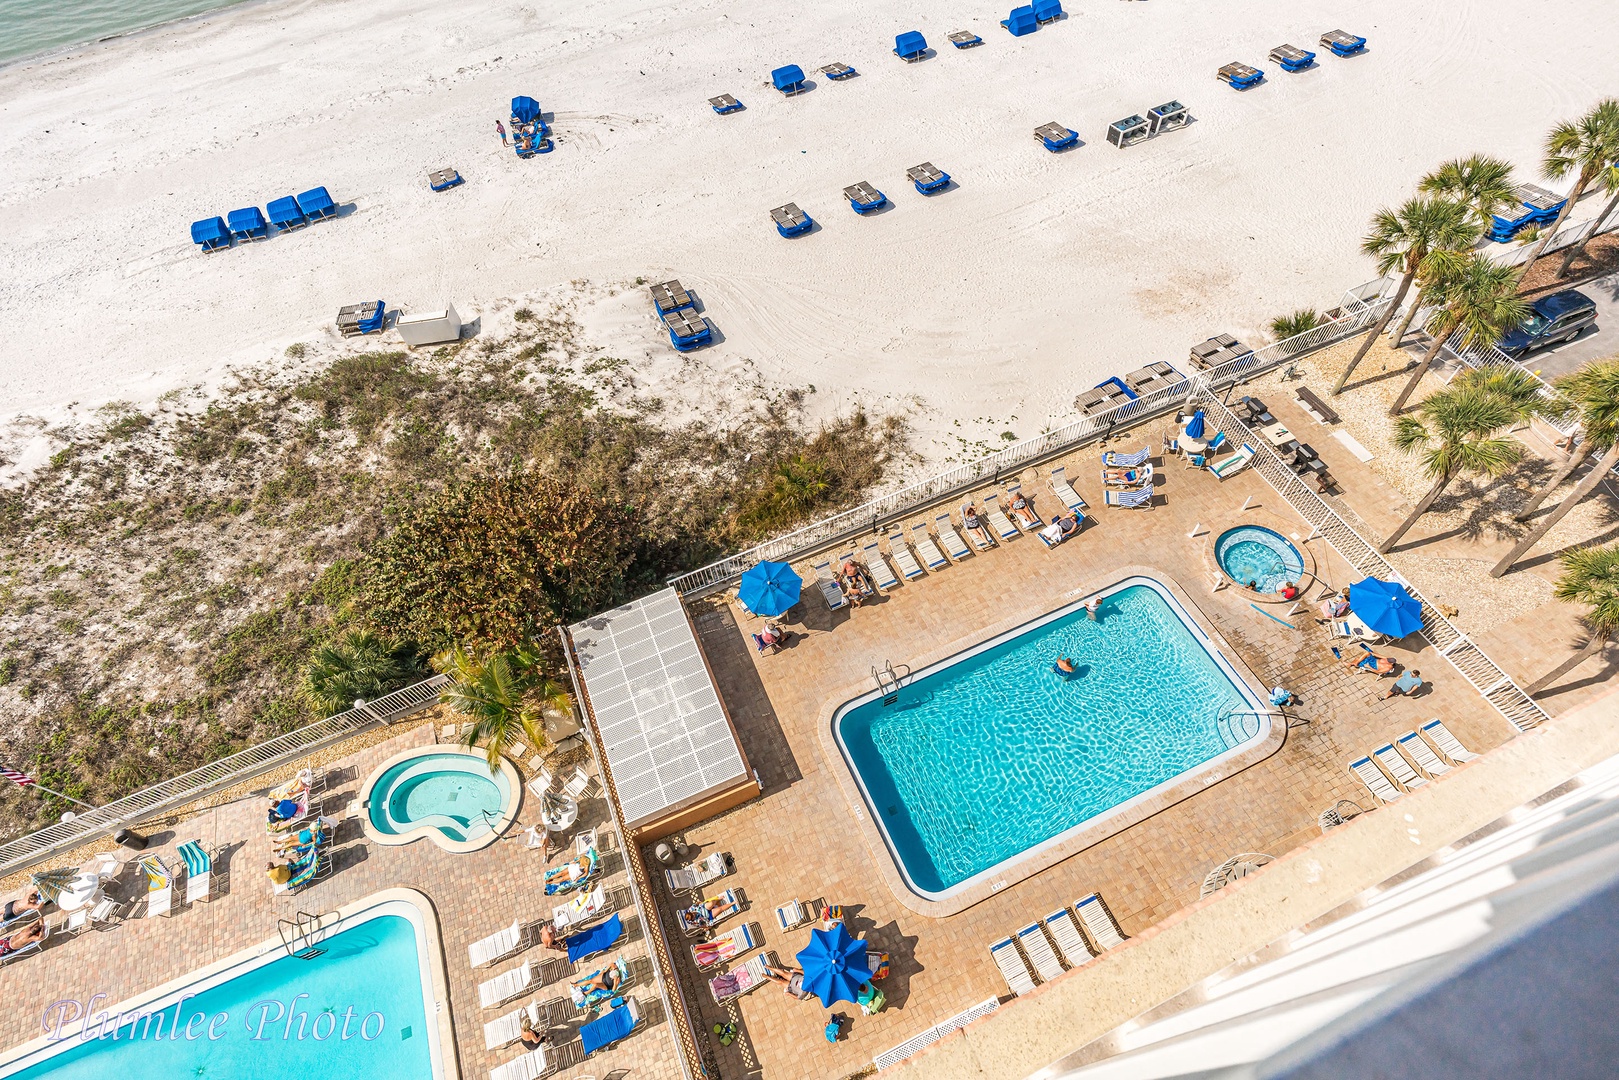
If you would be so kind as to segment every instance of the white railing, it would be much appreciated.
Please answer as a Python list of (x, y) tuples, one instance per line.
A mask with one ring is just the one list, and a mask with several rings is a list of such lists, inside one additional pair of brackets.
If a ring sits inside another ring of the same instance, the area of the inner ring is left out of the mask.
[(0, 876), (23, 870), (59, 853), (234, 785), (359, 731), (397, 720), (437, 702), (440, 689), (451, 681), (446, 675), (436, 675), (352, 709), (279, 736), (61, 822), (0, 845)]
[(894, 1066), (947, 1035), (962, 1028), (996, 1011), (1000, 1006), (999, 998), (990, 998), (886, 1051), (877, 1055), (872, 1063), (879, 1070)]
[[(1541, 253), (1542, 257), (1576, 244), (1597, 232), (1600, 220), (1594, 218), (1574, 225), (1567, 225), (1561, 229), (1550, 239)], [(1494, 260), (1503, 265), (1511, 266), (1524, 264), (1527, 260), (1530, 252), (1537, 246), (1538, 241), (1523, 244), (1509, 251), (1493, 256)], [(1602, 228), (1600, 232), (1614, 231), (1610, 228)]]
[[(670, 578), (668, 583), (686, 596), (701, 595), (728, 583), (761, 560), (790, 561), (851, 536), (870, 532), (942, 499), (966, 492), (979, 485), (997, 483), (1003, 477), (1039, 461), (1109, 435), (1113, 431), (1176, 409), (1185, 402), (1193, 382), (1189, 380), (1151, 393), (896, 490), (690, 572)], [(1275, 343), (1202, 372), (1197, 378), (1211, 386), (1224, 387), (1244, 381), (1361, 331), (1381, 317), (1390, 301), (1379, 297), (1370, 303), (1359, 299), (1345, 307), (1340, 316), (1302, 334)]]

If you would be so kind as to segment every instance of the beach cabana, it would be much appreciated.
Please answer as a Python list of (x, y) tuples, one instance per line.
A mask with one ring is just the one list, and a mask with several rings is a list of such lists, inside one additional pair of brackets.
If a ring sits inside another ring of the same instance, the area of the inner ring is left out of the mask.
[(808, 232), (813, 228), (814, 221), (792, 202), (771, 210), (770, 214), (780, 235), (786, 238), (792, 238)]
[(1261, 70), (1240, 62), (1232, 62), (1218, 68), (1217, 77), (1237, 90), (1245, 90), (1257, 85), (1265, 78)]
[(1149, 125), (1147, 120), (1139, 115), (1133, 115), (1110, 124), (1106, 139), (1115, 146), (1122, 148), (1146, 139), (1149, 135)]
[(1035, 138), (1041, 141), (1049, 151), (1056, 152), (1075, 145), (1079, 140), (1078, 133), (1055, 122), (1050, 122), (1035, 129), (1034, 134)]
[(1162, 131), (1185, 126), (1191, 119), (1185, 106), (1178, 101), (1170, 101), (1148, 110), (1149, 135), (1156, 135)]
[(705, 319), (693, 310), (688, 308), (669, 312), (662, 317), (669, 334), (671, 342), (678, 351), (685, 352), (695, 349), (712, 341), (712, 332)]
[(982, 44), (982, 38), (973, 32), (961, 30), (952, 32), (946, 36), (956, 49), (970, 48)]
[(298, 206), (308, 220), (312, 222), (337, 216), (336, 205), (323, 185), (308, 190), (296, 196)]
[(846, 64), (839, 62), (835, 62), (824, 66), (820, 69), (830, 80), (839, 81), (858, 75), (857, 70)]
[(805, 75), (801, 67), (797, 64), (784, 66), (773, 70), (771, 76), (772, 83), (776, 89), (789, 96), (802, 92), (805, 88)]
[(1320, 45), (1327, 48), (1339, 57), (1349, 57), (1365, 51), (1366, 38), (1349, 33), (1340, 29), (1335, 29), (1322, 35), (1319, 41)]
[(266, 208), (270, 222), (280, 233), (307, 226), (308, 220), (294, 197), (288, 196), (269, 201)]
[(541, 109), (539, 103), (531, 97), (525, 96), (518, 96), (511, 99), (511, 121), (515, 124), (533, 124), (541, 119)]
[(429, 183), (432, 191), (441, 192), (463, 183), (463, 179), (456, 169), (446, 167), (429, 173)]
[(263, 213), (257, 206), (230, 211), (227, 217), (229, 230), (233, 238), (239, 241), (267, 238), (268, 234), (268, 223)]
[(1316, 53), (1300, 49), (1290, 44), (1282, 44), (1269, 51), (1268, 57), (1279, 64), (1286, 71), (1292, 73), (1301, 72), (1313, 66)]
[(1031, 6), (1037, 22), (1042, 25), (1057, 21), (1065, 16), (1060, 0), (1033, 0)]
[(191, 239), (206, 252), (229, 247), (231, 243), (231, 235), (223, 217), (214, 217), (193, 222), (191, 226)]
[(942, 190), (950, 184), (952, 178), (929, 161), (905, 170), (907, 178), (911, 180), (919, 193), (928, 194)]
[(691, 308), (695, 308), (694, 300), (676, 278), (666, 282), (656, 284), (650, 287), (650, 293), (656, 310), (660, 317), (672, 311)]
[(926, 53), (928, 48), (924, 37), (919, 31), (909, 31), (896, 35), (894, 53), (908, 62), (912, 62), (922, 59)]
[(1023, 36), (1037, 31), (1039, 27), (1032, 4), (1011, 9), (1008, 18), (1000, 21), (1000, 24), (1014, 36)]
[(843, 189), (844, 197), (848, 200), (856, 213), (864, 215), (880, 208), (886, 204), (886, 195), (868, 182), (862, 181)]

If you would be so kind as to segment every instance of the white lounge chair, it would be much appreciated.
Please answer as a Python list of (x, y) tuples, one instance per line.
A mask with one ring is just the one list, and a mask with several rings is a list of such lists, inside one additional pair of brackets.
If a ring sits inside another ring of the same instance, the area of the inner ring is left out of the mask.
[(835, 611), (847, 606), (849, 602), (842, 589), (833, 576), (829, 561), (824, 560), (813, 565), (817, 585), (829, 610)]
[(1457, 764), (1461, 764), (1474, 759), (1479, 755), (1466, 750), (1440, 720), (1434, 719), (1420, 728), (1421, 732), (1433, 745), (1441, 753)]
[(611, 909), (603, 885), (599, 884), (591, 892), (580, 896), (565, 904), (555, 907), (553, 911), (553, 924), (557, 931), (569, 930), (580, 926)]
[(1020, 996), (1036, 989), (1033, 979), (1022, 957), (1009, 937), (992, 944), (989, 948), (995, 962), (1013, 993)]
[(521, 966), (501, 974), (479, 985), (479, 994), (482, 1007), (486, 1009), (502, 1005), (526, 991), (533, 982), (535, 968), (532, 961), (526, 961)]
[[(42, 937), (18, 948), (12, 949), (0, 956), (0, 966), (8, 965), (16, 960), (42, 950), (44, 942), (49, 939), (51, 932), (50, 926), (46, 922)], [(12, 926), (21, 929), (22, 922), (14, 919)]]
[(1149, 511), (1153, 509), (1154, 486), (1151, 482), (1138, 489), (1132, 490), (1117, 490), (1109, 488), (1104, 491), (1104, 504), (1108, 506)]
[(569, 798), (578, 799), (594, 783), (594, 779), (582, 766), (576, 766), (574, 773), (564, 784), (563, 791)]
[(1048, 481), (1048, 485), (1061, 502), (1071, 511), (1080, 512), (1087, 509), (1087, 505), (1081, 496), (1072, 488), (1066, 477), (1065, 467), (1060, 466), (1051, 470)]
[(1401, 797), (1401, 793), (1372, 761), (1368, 756), (1349, 763), (1350, 770), (1374, 796), (1384, 803), (1391, 803)]
[(1152, 482), (1154, 473), (1151, 463), (1130, 469), (1102, 469), (1100, 476), (1104, 486), (1129, 489), (1143, 486)]
[(534, 794), (536, 798), (542, 798), (551, 788), (554, 783), (554, 775), (542, 765), (536, 772), (527, 785), (530, 792)]
[(870, 573), (873, 581), (878, 590), (885, 593), (898, 586), (899, 582), (881, 553), (877, 542), (873, 541), (862, 548), (862, 560)]
[(900, 531), (896, 530), (889, 538), (890, 547), (889, 552), (905, 580), (913, 580), (923, 575), (923, 569), (916, 560)]
[(768, 953), (763, 952), (756, 954), (743, 964), (727, 972), (709, 979), (710, 994), (718, 1005), (742, 996), (769, 981), (765, 973)]
[[(1045, 523), (1035, 509), (1032, 497), (1025, 497), (1026, 507), (1022, 513), (1007, 510), (1014, 518), (1017, 524), (1026, 531), (1033, 531), (1044, 527)], [(1009, 509), (1021, 494), (1021, 483), (1010, 483), (1005, 486), (1005, 504)]]
[(694, 962), (699, 969), (711, 968), (731, 961), (758, 946), (760, 939), (752, 928), (755, 924), (744, 923), (723, 934), (718, 934), (709, 941), (690, 943)]
[(971, 551), (955, 527), (949, 513), (938, 515), (935, 519), (935, 530), (939, 539), (952, 560), (959, 562), (971, 555)]
[(1222, 481), (1237, 473), (1247, 466), (1256, 453), (1253, 447), (1246, 443), (1231, 455), (1218, 462), (1210, 463), (1207, 470), (1217, 476)]
[(160, 855), (152, 854), (139, 859), (139, 866), (145, 874), (148, 881), (146, 917), (151, 918), (170, 915), (173, 891), (173, 875)]
[(1023, 946), (1023, 950), (1042, 982), (1048, 982), (1062, 974), (1062, 966), (1040, 926), (1037, 921), (1017, 932), (1018, 942)]
[(993, 493), (985, 493), (981, 498), (985, 518), (989, 521), (991, 527), (1003, 541), (1012, 539), (1020, 534), (1018, 528), (1005, 513)]
[(1102, 463), (1105, 468), (1134, 468), (1147, 462), (1151, 454), (1150, 445), (1136, 452), (1126, 453), (1119, 453), (1111, 451), (1104, 451), (1102, 455)]
[(546, 1046), (525, 1053), (511, 1062), (505, 1063), (491, 1070), (489, 1080), (540, 1080), (547, 1072)]
[(1440, 760), (1429, 745), (1418, 736), (1413, 730), (1401, 736), (1396, 740), (1396, 744), (1422, 772), (1431, 778), (1436, 778), (1450, 770), (1451, 766)]
[(520, 1037), (524, 1018), (528, 1018), (531, 1024), (538, 1030), (541, 1026), (540, 1011), (537, 1001), (531, 1003), (485, 1024), (484, 1029), (486, 1049), (493, 1051), (517, 1041)]
[(988, 550), (994, 546), (994, 542), (990, 535), (990, 526), (987, 509), (981, 512), (974, 511), (980, 523), (979, 529), (975, 531), (967, 525), (967, 509), (971, 504), (963, 504), (961, 509), (962, 525), (962, 532), (966, 535), (974, 550), (979, 552)]
[(1075, 902), (1074, 910), (1099, 950), (1107, 950), (1122, 944), (1125, 940), (1122, 930), (1099, 894), (1093, 893)]
[(1080, 933), (1069, 910), (1062, 908), (1048, 915), (1044, 921), (1063, 959), (1071, 967), (1075, 967), (1088, 961), (1095, 955)]
[(671, 892), (694, 891), (701, 890), (730, 871), (726, 855), (722, 852), (713, 852), (701, 861), (690, 866), (665, 869), (666, 881)]
[(1373, 752), (1373, 757), (1396, 781), (1409, 792), (1429, 782), (1423, 777), (1418, 775), (1398, 752), (1392, 744), (1387, 744)]
[(779, 928), (784, 932), (797, 928), (809, 920), (810, 914), (808, 907), (795, 898), (787, 903), (776, 908), (775, 913)]
[(926, 523), (916, 523), (911, 528), (911, 543), (930, 571), (936, 571), (948, 565), (948, 561), (938, 547), (928, 530)]
[(518, 951), (523, 941), (523, 929), (520, 921), (514, 921), (510, 926), (469, 945), (469, 965), (474, 968), (482, 967), (506, 958)]

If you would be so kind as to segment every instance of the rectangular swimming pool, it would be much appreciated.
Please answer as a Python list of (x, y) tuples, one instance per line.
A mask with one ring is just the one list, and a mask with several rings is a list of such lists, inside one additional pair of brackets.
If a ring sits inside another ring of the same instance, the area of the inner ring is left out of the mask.
[[(832, 718), (834, 736), (903, 877), (912, 890), (927, 899), (947, 898), (1076, 833), (1262, 741), (1270, 732), (1265, 706), (1164, 586), (1150, 578), (1136, 576), (1105, 590), (1095, 622), (1077, 602), (916, 673), (889, 705), (877, 690), (840, 706)], [(1077, 674), (1067, 679), (1052, 669), (1058, 657), (1073, 658)]]

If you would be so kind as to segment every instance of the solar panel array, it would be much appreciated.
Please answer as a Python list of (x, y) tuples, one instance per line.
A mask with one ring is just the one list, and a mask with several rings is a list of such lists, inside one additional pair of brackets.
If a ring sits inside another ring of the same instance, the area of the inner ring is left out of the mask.
[(672, 588), (582, 621), (570, 627), (583, 678), (627, 826), (648, 820), (698, 793), (746, 776), (746, 767), (676, 591)]

